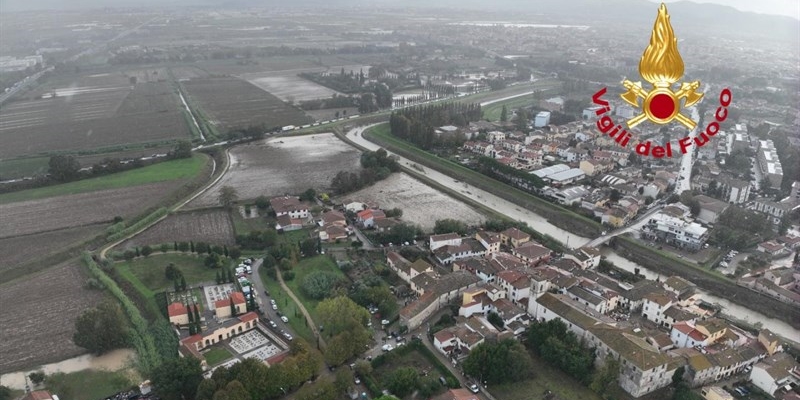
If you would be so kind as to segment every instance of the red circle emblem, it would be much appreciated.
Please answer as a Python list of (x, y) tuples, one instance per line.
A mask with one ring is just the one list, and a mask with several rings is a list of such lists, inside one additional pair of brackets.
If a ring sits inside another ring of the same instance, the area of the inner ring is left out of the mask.
[(661, 93), (654, 96), (649, 104), (650, 110), (653, 116), (660, 119), (667, 119), (674, 113), (675, 109), (675, 105), (672, 97), (666, 94)]

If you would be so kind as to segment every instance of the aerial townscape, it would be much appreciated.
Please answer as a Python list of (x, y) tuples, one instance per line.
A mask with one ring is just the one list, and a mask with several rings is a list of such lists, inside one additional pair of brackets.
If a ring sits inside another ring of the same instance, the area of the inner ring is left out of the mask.
[(800, 4), (791, 1), (651, 0), (422, 1), (300, 0), (293, 2), (155, 0), (2, 0), (0, 7), (0, 400), (634, 400), (800, 400)]

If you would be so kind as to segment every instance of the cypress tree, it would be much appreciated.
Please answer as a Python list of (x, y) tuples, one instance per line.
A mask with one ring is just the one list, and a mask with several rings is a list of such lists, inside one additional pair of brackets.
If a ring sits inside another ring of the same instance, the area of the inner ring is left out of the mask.
[(232, 298), (233, 297), (229, 298), (230, 302), (231, 314), (232, 316), (236, 316), (236, 310), (234, 302)]
[(198, 326), (198, 332), (199, 330), (199, 325), (201, 321), (200, 315), (199, 313), (199, 309), (198, 305), (195, 304), (194, 307), (194, 314), (195, 322)]
[(139, 247), (136, 247), (135, 249), (136, 257), (140, 257), (141, 255), (141, 253)]
[(195, 246), (193, 242), (194, 241), (190, 241), (190, 250), (193, 254), (195, 251)]
[(207, 254), (210, 255), (212, 254), (212, 246), (210, 245), (208, 246), (207, 247)]
[(229, 283), (233, 283), (234, 281), (234, 276), (231, 268), (229, 268), (227, 269), (228, 281)]
[(178, 244), (176, 240), (174, 243), (173, 249), (174, 247), (174, 251), (178, 251)]
[(194, 323), (194, 313), (187, 307), (189, 323), (191, 325), (195, 324)]
[(185, 291), (187, 287), (185, 278), (182, 275), (181, 277), (181, 289)]
[(227, 245), (224, 245), (223, 250), (224, 255), (225, 257), (229, 257), (229, 251)]
[(177, 279), (174, 279), (173, 281), (175, 292), (181, 291), (180, 290), (179, 284)]

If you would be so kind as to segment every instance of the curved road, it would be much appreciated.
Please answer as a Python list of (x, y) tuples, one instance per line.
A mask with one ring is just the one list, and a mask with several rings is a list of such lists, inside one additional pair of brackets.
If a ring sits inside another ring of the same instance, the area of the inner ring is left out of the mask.
[[(532, 211), (526, 210), (515, 204), (483, 190), (455, 179), (431, 168), (425, 168), (423, 173), (411, 167), (413, 162), (403, 157), (390, 152), (389, 154), (395, 155), (410, 175), (423, 175), (450, 189), (458, 192), (464, 196), (492, 208), (513, 219), (524, 222), (537, 231), (549, 235), (573, 248), (582, 246), (589, 242), (589, 238), (582, 237), (568, 232), (555, 226), (542, 217)], [(366, 139), (362, 135), (365, 130), (378, 124), (353, 128), (346, 133), (346, 137), (355, 143), (373, 151), (379, 150), (380, 146)]]

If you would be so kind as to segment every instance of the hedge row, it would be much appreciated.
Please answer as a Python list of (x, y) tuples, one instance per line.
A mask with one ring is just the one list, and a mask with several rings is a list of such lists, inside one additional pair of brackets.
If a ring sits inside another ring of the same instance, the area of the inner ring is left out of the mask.
[(82, 258), (91, 276), (100, 281), (109, 292), (120, 302), (130, 321), (133, 328), (130, 335), (130, 339), (138, 354), (138, 363), (140, 371), (145, 375), (149, 375), (150, 372), (161, 363), (162, 358), (152, 337), (148, 331), (148, 325), (138, 309), (119, 287), (116, 282), (105, 273), (96, 263), (88, 252), (84, 252)]
[(151, 223), (164, 216), (168, 214), (169, 210), (163, 207), (150, 214), (140, 220), (134, 224), (107, 237), (107, 241), (113, 242), (139, 230)]

